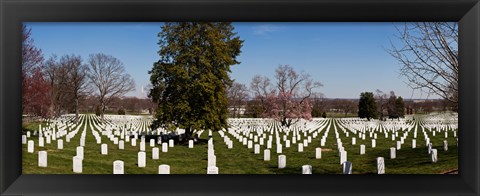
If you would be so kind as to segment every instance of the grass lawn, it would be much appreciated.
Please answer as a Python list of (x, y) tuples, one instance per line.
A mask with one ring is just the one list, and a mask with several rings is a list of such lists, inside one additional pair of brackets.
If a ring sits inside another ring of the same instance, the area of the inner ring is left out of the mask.
[[(152, 160), (152, 149), (146, 140), (147, 163), (145, 168), (137, 168), (137, 153), (139, 152), (140, 140), (137, 140), (137, 144), (134, 148), (130, 142), (125, 142), (125, 150), (119, 150), (117, 146), (105, 136), (102, 136), (102, 143), (108, 143), (108, 155), (101, 155), (101, 145), (96, 142), (88, 123), (92, 123), (92, 118), (79, 125), (81, 129), (69, 143), (64, 140), (64, 150), (57, 150), (57, 143), (54, 139), (50, 144), (45, 143), (45, 147), (38, 147), (38, 136), (33, 136), (27, 139), (35, 141), (35, 153), (28, 153), (26, 144), (22, 145), (23, 174), (73, 174), (72, 167), (72, 159), (76, 154), (76, 148), (80, 143), (80, 136), (86, 125), (86, 144), (84, 148), (83, 174), (113, 174), (113, 161), (118, 160), (124, 161), (125, 174), (157, 174), (159, 164), (170, 164), (170, 173), (175, 174), (206, 174), (207, 162), (207, 143), (195, 144), (194, 148), (190, 149), (185, 145), (176, 145), (165, 153), (161, 151), (161, 145), (156, 145), (160, 150), (159, 160)], [(234, 142), (233, 149), (228, 149), (219, 133), (214, 132), (213, 136), (217, 167), (220, 174), (301, 174), (303, 165), (312, 165), (314, 174), (342, 174), (342, 167), (339, 162), (339, 153), (337, 149), (334, 129), (332, 125), (322, 153), (322, 159), (315, 159), (315, 148), (320, 147), (320, 140), (326, 129), (320, 132), (317, 138), (313, 138), (308, 147), (304, 147), (304, 152), (297, 152), (298, 144), (291, 144), (291, 148), (283, 148), (283, 153), (287, 158), (287, 168), (278, 169), (278, 157), (275, 142), (271, 145), (271, 161), (263, 161), (263, 151), (266, 147), (266, 139), (265, 145), (261, 146), (260, 154), (253, 154), (253, 148), (249, 149), (231, 135), (226, 133)], [(452, 135), (447, 139), (449, 146), (448, 152), (443, 150), (443, 143), (444, 137), (443, 133), (435, 136), (429, 135), (434, 148), (438, 149), (438, 163), (431, 163), (422, 131), (418, 130), (416, 150), (411, 148), (411, 140), (414, 133), (410, 133), (401, 149), (397, 151), (397, 159), (389, 159), (390, 147), (395, 147), (396, 143), (389, 138), (385, 139), (383, 134), (378, 134), (377, 147), (371, 149), (371, 139), (367, 133), (365, 140), (357, 139), (357, 144), (352, 146), (351, 141), (352, 133), (348, 138), (339, 130), (340, 135), (345, 149), (348, 153), (347, 158), (353, 164), (353, 174), (376, 174), (376, 157), (385, 157), (386, 174), (437, 174), (458, 168), (458, 156), (456, 140)], [(48, 167), (42, 168), (37, 166), (38, 154), (40, 150), (48, 151)], [(360, 144), (364, 144), (366, 148), (366, 155), (359, 155)], [(201, 134), (201, 139), (208, 139), (208, 133)], [(37, 128), (39, 124), (25, 126)]]

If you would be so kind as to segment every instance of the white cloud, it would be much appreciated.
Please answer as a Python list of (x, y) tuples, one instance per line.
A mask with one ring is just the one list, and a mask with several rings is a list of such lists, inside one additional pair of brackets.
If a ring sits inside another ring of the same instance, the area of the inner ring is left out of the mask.
[(283, 27), (270, 24), (266, 24), (264, 25), (258, 25), (253, 27), (253, 34), (258, 35), (265, 35), (269, 33), (277, 32), (283, 29)]

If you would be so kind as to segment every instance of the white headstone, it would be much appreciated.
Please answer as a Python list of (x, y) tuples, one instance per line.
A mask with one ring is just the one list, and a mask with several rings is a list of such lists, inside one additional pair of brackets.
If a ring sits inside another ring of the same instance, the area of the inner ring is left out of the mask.
[(83, 159), (82, 157), (74, 156), (73, 159), (73, 165), (72, 163), (73, 168), (73, 172), (76, 173), (82, 173), (83, 171)]
[(152, 159), (159, 159), (159, 148), (158, 147), (154, 147), (153, 149), (152, 147)]
[(209, 156), (208, 157), (208, 167), (212, 166), (216, 166), (216, 156), (215, 155), (211, 155)]
[(27, 151), (29, 153), (33, 153), (34, 151), (34, 141), (32, 140), (28, 140), (27, 144), (28, 142)]
[(278, 158), (278, 168), (285, 168), (286, 166), (286, 156), (284, 155), (279, 155)]
[(364, 155), (365, 153), (365, 145), (361, 144), (363, 145), (360, 145), (360, 155)]
[(193, 140), (189, 140), (188, 148), (193, 148), (194, 146), (194, 141)]
[(298, 146), (298, 152), (303, 152), (303, 147), (305, 146), (301, 143), (299, 143)]
[(322, 153), (321, 148), (317, 148), (315, 149), (316, 151), (316, 159), (321, 159), (322, 155)]
[(165, 164), (162, 164), (158, 166), (158, 174), (170, 174), (170, 166)]
[(310, 165), (303, 165), (302, 168), (302, 174), (312, 174), (312, 166)]
[(396, 149), (399, 150), (401, 149), (401, 141), (397, 141), (396, 144)]
[(39, 139), (39, 147), (44, 147), (44, 137), (39, 137), (38, 141)]
[(169, 146), (170, 147), (174, 147), (174, 140), (172, 139), (170, 139), (168, 144)]
[(377, 174), (385, 174), (385, 165), (384, 158), (382, 157), (377, 157)]
[(428, 149), (428, 153), (431, 154), (432, 147), (432, 143), (428, 143), (427, 145)]
[(248, 149), (254, 148), (253, 147), (253, 142), (250, 140), (248, 140), (248, 147), (247, 145)]
[(207, 174), (219, 174), (219, 170), (218, 167), (214, 166), (209, 166), (211, 167), (207, 167)]
[(145, 167), (146, 165), (146, 153), (144, 152), (138, 152), (138, 167)]
[(124, 149), (124, 141), (122, 140), (120, 140), (118, 146), (119, 149), (122, 150)]
[(342, 150), (341, 152), (340, 150), (340, 164), (342, 164), (347, 161), (347, 151)]
[(26, 133), (26, 137), (30, 137), (31, 135), (30, 131), (27, 131)]
[(352, 145), (356, 145), (356, 138), (354, 137), (352, 137)]
[(136, 146), (136, 140), (137, 139), (133, 138), (131, 140), (131, 146)]
[(277, 144), (277, 152), (278, 154), (282, 153), (282, 144), (278, 143)]
[(437, 149), (432, 149), (431, 152), (431, 159), (432, 163), (436, 163), (438, 161), (437, 154)]
[(38, 151), (38, 167), (47, 167), (47, 151)]
[(448, 151), (448, 141), (446, 140), (444, 140), (443, 144), (444, 142), (444, 151)]
[(108, 148), (107, 144), (101, 144), (101, 154), (104, 155), (108, 155)]
[(215, 151), (214, 150), (213, 148), (209, 148), (207, 151), (208, 155), (207, 153), (208, 156), (213, 156)]
[(168, 152), (168, 144), (166, 143), (162, 143), (162, 152)]
[(144, 141), (141, 141), (140, 144), (140, 151), (145, 151), (146, 145)]
[(348, 161), (346, 161), (342, 164), (343, 168), (343, 174), (352, 174), (352, 163)]
[(84, 155), (84, 147), (80, 146), (79, 145), (76, 149), (76, 156), (82, 159), (83, 161)]
[(254, 154), (260, 154), (260, 145), (259, 144), (255, 144), (254, 147)]
[(396, 157), (396, 148), (392, 147), (391, 149), (390, 147), (390, 159), (395, 159)]
[(264, 161), (270, 161), (270, 150), (269, 149), (265, 149), (264, 152)]
[(150, 147), (154, 147), (155, 145), (155, 139), (150, 139)]
[(414, 139), (412, 139), (412, 147), (413, 149), (416, 148), (416, 140)]
[(64, 140), (61, 139), (57, 140), (57, 149), (63, 149), (63, 141)]
[(124, 174), (124, 162), (120, 160), (117, 160), (113, 162), (113, 174)]
[(22, 135), (22, 144), (27, 144), (27, 136), (26, 135)]
[(372, 148), (375, 148), (376, 146), (376, 140), (374, 139), (373, 138), (371, 142)]

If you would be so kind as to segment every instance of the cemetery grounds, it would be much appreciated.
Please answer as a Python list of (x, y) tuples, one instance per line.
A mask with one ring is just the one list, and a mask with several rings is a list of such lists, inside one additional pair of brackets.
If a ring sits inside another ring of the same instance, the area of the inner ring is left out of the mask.
[[(169, 174), (207, 174), (207, 166), (216, 165), (219, 174), (302, 174), (302, 165), (312, 165), (312, 174), (343, 174), (342, 161), (349, 161), (352, 165), (352, 174), (377, 174), (377, 157), (384, 157), (385, 174), (442, 174), (458, 170), (458, 115), (454, 113), (439, 113), (437, 114), (408, 116), (404, 119), (383, 121), (354, 118), (315, 118), (311, 121), (302, 120), (288, 128), (282, 128), (279, 123), (270, 119), (250, 118), (241, 118), (229, 119), (230, 129), (216, 132), (207, 131), (195, 131), (199, 138), (190, 149), (188, 143), (175, 141), (172, 147), (166, 145), (169, 141), (151, 140), (161, 134), (168, 134), (164, 129), (148, 131), (153, 118), (145, 115), (105, 115), (105, 121), (93, 114), (81, 114), (77, 124), (73, 123), (74, 115), (65, 115), (53, 120), (45, 120), (41, 123), (26, 123), (22, 132), (22, 174), (113, 174), (113, 161), (122, 160), (124, 164), (123, 170), (124, 174), (159, 174), (159, 165), (165, 164), (170, 166)], [(78, 156), (77, 151), (78, 146), (83, 146), (82, 172), (73, 172), (73, 158)], [(138, 167), (138, 155), (140, 151), (146, 152), (145, 167)], [(45, 151), (47, 155), (46, 165), (39, 166), (39, 151)], [(286, 155), (286, 167), (279, 168), (278, 155)], [(432, 144), (431, 149), (437, 149), (437, 160), (433, 161), (428, 143)], [(265, 149), (270, 149), (270, 160), (264, 161)], [(152, 157), (153, 148), (158, 148), (158, 160)], [(178, 129), (171, 136), (183, 134), (183, 130)], [(215, 161), (209, 163), (209, 155), (215, 155)], [(28, 141), (33, 141), (33, 149), (28, 149)], [(395, 158), (391, 157), (391, 147), (395, 149)], [(360, 154), (361, 144), (365, 146), (364, 154)], [(346, 157), (340, 157), (340, 151), (346, 152)], [(106, 144), (106, 148), (102, 155), (102, 144)], [(59, 149), (59, 142), (63, 144), (63, 148)], [(119, 148), (123, 140), (123, 150)], [(164, 152), (163, 142), (168, 152)]]

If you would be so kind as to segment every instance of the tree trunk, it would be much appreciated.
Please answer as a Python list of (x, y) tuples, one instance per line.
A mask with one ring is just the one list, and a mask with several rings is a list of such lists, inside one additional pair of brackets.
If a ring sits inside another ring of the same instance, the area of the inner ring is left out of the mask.
[(78, 98), (76, 98), (75, 101), (75, 121), (73, 122), (77, 123), (78, 121), (79, 113), (78, 109), (79, 101), (78, 103)]
[(106, 107), (105, 108), (105, 104), (103, 101), (101, 104), (101, 113), (100, 117), (101, 115), (101, 120), (104, 121), (104, 115)]

